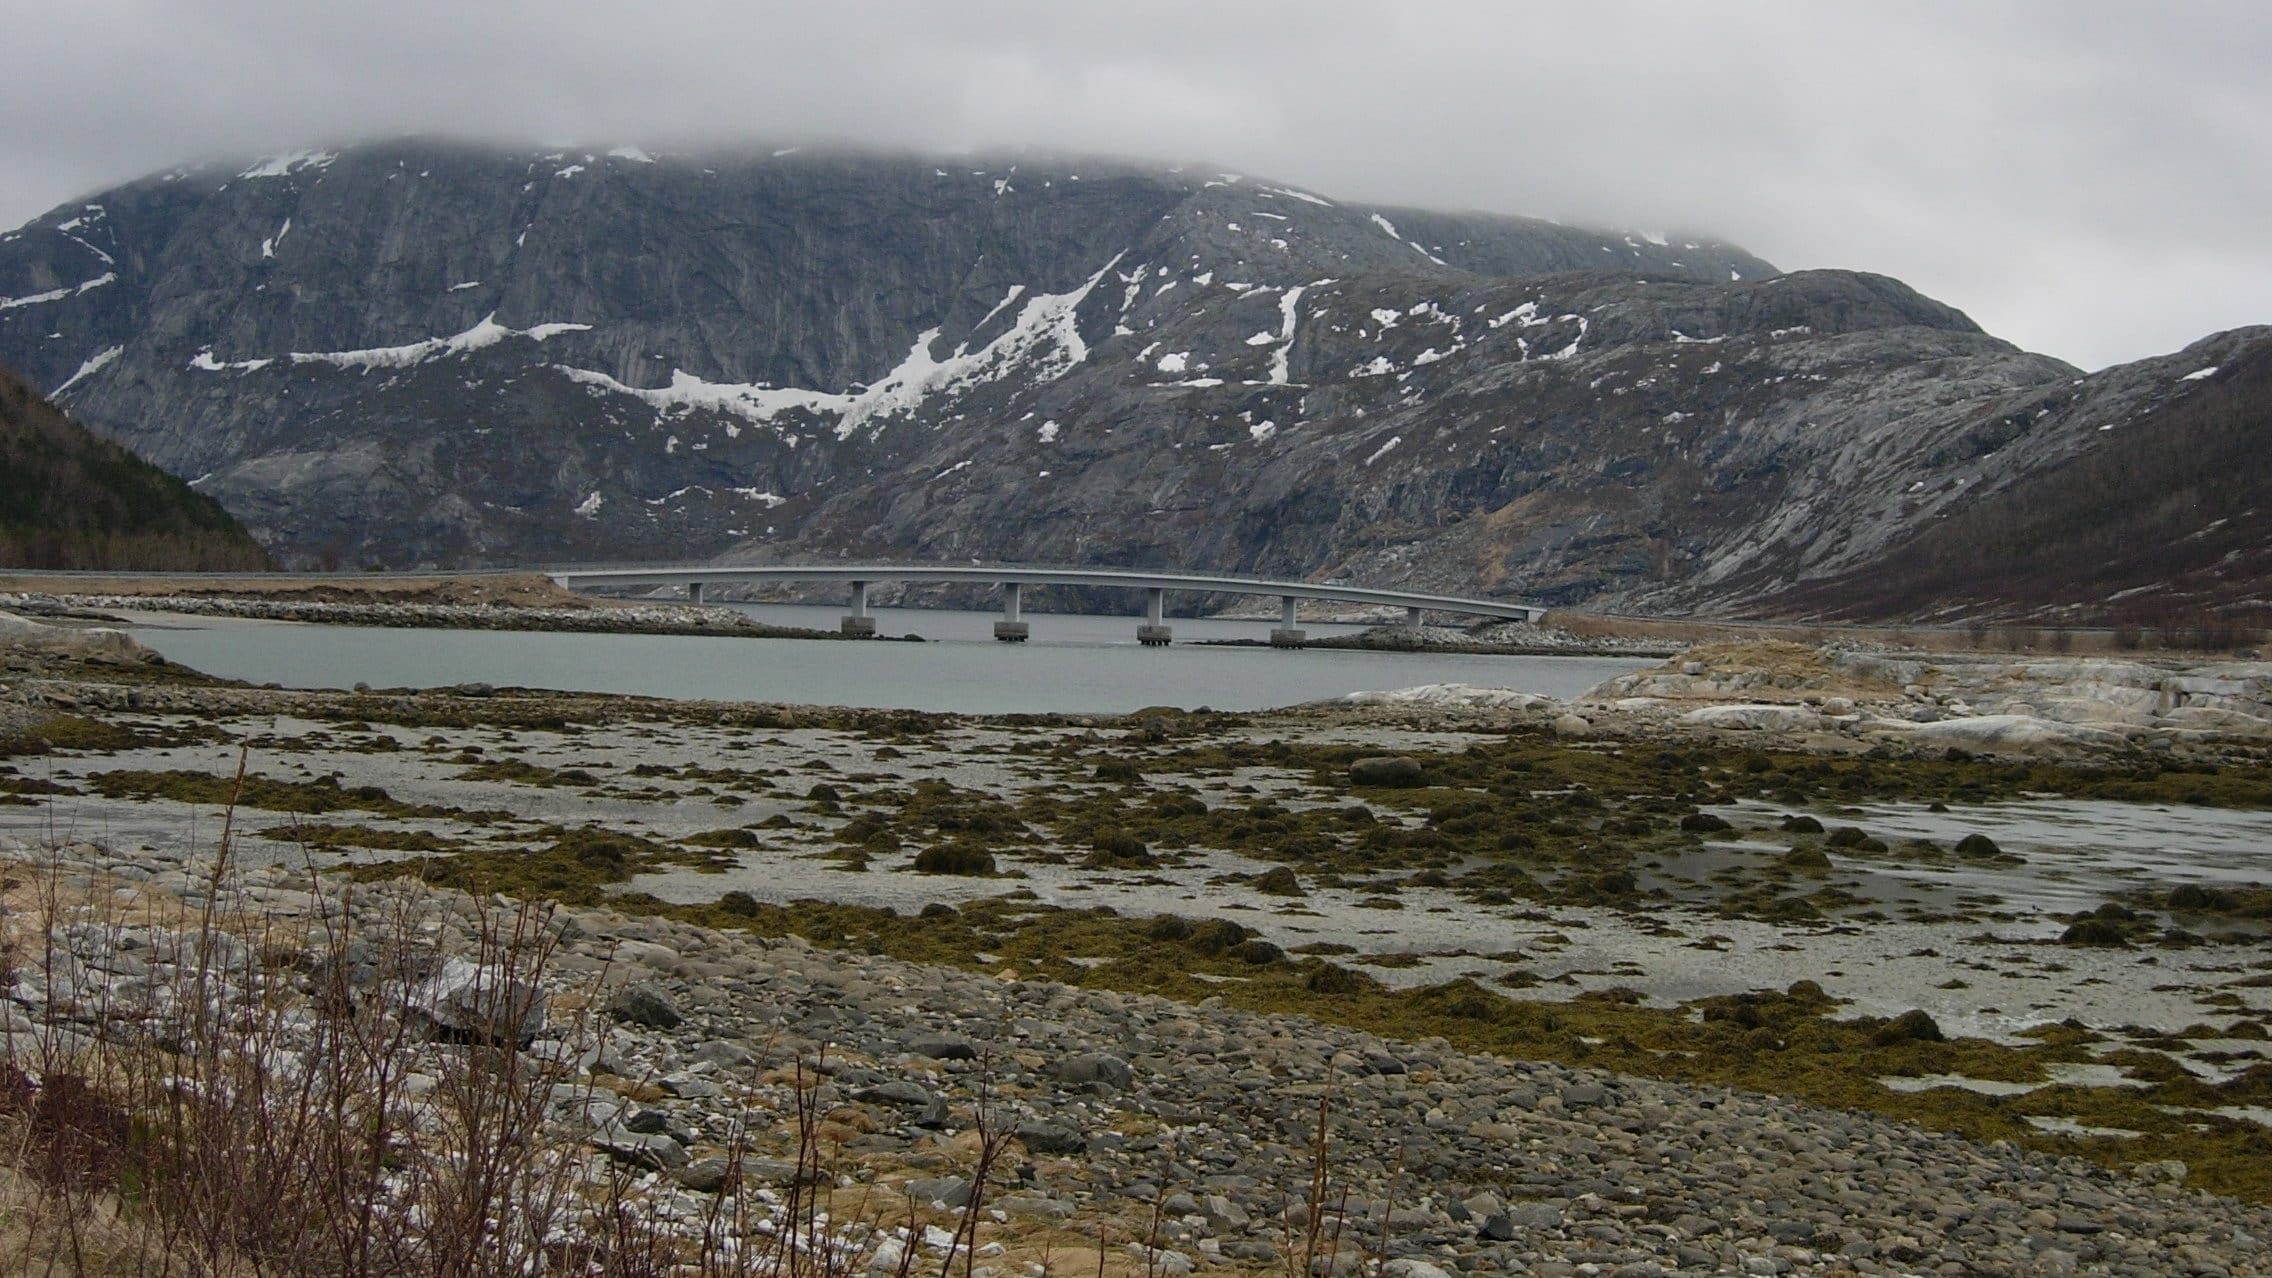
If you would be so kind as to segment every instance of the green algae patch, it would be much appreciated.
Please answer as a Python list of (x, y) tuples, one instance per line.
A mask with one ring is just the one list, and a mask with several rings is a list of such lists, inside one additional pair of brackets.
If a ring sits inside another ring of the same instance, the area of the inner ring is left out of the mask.
[(550, 897), (572, 905), (626, 904), (653, 909), (653, 898), (611, 895), (607, 889), (641, 874), (669, 869), (719, 870), (733, 863), (729, 857), (661, 844), (635, 835), (593, 826), (574, 829), (549, 828), (539, 836), (550, 840), (541, 847), (470, 847), (444, 855), (373, 862), (353, 866), (348, 873), (358, 881), (380, 881), (403, 877), (475, 893), (501, 892), (532, 897)]
[[(1887, 750), (1847, 757), (1692, 742), (1673, 749), (1564, 739), (1527, 727), (1453, 752), (1410, 752), (1428, 783), (1404, 789), (1351, 785), (1347, 769), (1379, 747), (1271, 740), (1152, 738), (1108, 767), (1074, 741), (1053, 747), (1067, 781), (1023, 796), (1014, 815), (1060, 848), (1084, 848), (1123, 832), (1162, 857), (1189, 850), (1218, 850), (1282, 864), (1324, 887), (1414, 869), (1446, 871), (1452, 891), (1478, 906), (1530, 901), (1645, 911), (1682, 898), (1731, 916), (1782, 922), (1871, 921), (1888, 916), (1979, 917), (1996, 903), (1983, 898), (1950, 906), (1881, 899), (1857, 877), (1868, 860), (1947, 864), (1954, 858), (2017, 864), (1983, 836), (1963, 840), (1955, 851), (1915, 839), (1896, 847), (1856, 826), (1833, 829), (1803, 813), (1783, 818), (1778, 833), (1799, 836), (1777, 864), (1752, 845), (1777, 827), (1718, 817), (1702, 809), (1744, 800), (1834, 808), (1869, 802), (1982, 802), (2042, 795), (2255, 805), (2272, 804), (2272, 772), (2260, 759), (2217, 764), (1994, 761), (1944, 755), (1904, 757)], [(1714, 861), (1737, 862), (1723, 873), (1681, 873), (1662, 868)], [(2155, 944), (2196, 944), (2202, 939), (2172, 931)]]
[(75, 787), (48, 779), (10, 775), (11, 769), (0, 768), (0, 794), (19, 796), (76, 796), (85, 793)]
[(995, 857), (983, 846), (967, 843), (945, 843), (926, 848), (915, 855), (910, 867), (915, 873), (955, 876), (990, 876), (996, 873)]
[(0, 738), (0, 758), (45, 756), (61, 751), (88, 754), (106, 754), (129, 750), (170, 748), (223, 740), (223, 734), (205, 723), (175, 722), (160, 726), (146, 724), (124, 725), (80, 715), (57, 715)]
[(335, 850), (345, 848), (433, 853), (449, 853), (463, 850), (467, 844), (428, 831), (379, 829), (365, 825), (344, 825), (320, 823), (293, 823), (260, 831), (258, 837), (272, 841), (289, 842), (313, 849)]
[(90, 788), (108, 798), (160, 799), (205, 806), (236, 806), (310, 815), (344, 811), (363, 811), (389, 817), (446, 819), (481, 825), (513, 819), (512, 813), (414, 804), (395, 800), (380, 786), (343, 786), (336, 777), (320, 777), (308, 782), (285, 781), (254, 773), (245, 774), (240, 785), (236, 777), (182, 770), (159, 771), (121, 770), (94, 774), (84, 779)]
[(0, 740), (0, 757), (44, 755), (59, 750), (106, 753), (133, 748), (138, 743), (134, 733), (106, 722), (80, 716), (66, 715), (50, 718)]
[(726, 849), (756, 849), (764, 846), (762, 838), (749, 828), (723, 828), (700, 832), (678, 839), (679, 843), (696, 847)]
[[(1196, 1000), (1213, 998), (1254, 1011), (1302, 1014), (1409, 1042), (1440, 1037), (1462, 1049), (1778, 1094), (1829, 1107), (1859, 1109), (1984, 1141), (2000, 1140), (2120, 1166), (2177, 1157), (2193, 1167), (2193, 1186), (2272, 1202), (2272, 1132), (2204, 1112), (2272, 1097), (2272, 1066), (2223, 1088), (2211, 1087), (2156, 1053), (2116, 1054), (2103, 1061), (2128, 1065), (2147, 1088), (2055, 1086), (2048, 1065), (2092, 1062), (2093, 1034), (2048, 1024), (2017, 1046), (1945, 1035), (1922, 1011), (1884, 1018), (1848, 1017), (1814, 982), (1667, 1007), (1650, 1006), (1631, 991), (1611, 990), (1564, 1002), (1516, 998), (1466, 977), (1418, 989), (1391, 989), (1363, 971), (1311, 954), (1286, 956), (1227, 919), (1127, 918), (1106, 909), (1054, 910), (1013, 894), (915, 914), (813, 901), (772, 906), (743, 898), (700, 907), (613, 898), (614, 904), (766, 936), (799, 935), (819, 945), (991, 972), (1005, 969), (1070, 984)], [(1951, 1086), (1896, 1092), (1877, 1079), (1945, 1075), (2039, 1085), (2021, 1096), (1992, 1096)], [(2078, 1139), (2035, 1128), (2028, 1116), (2070, 1118), (2086, 1127), (2144, 1132), (2136, 1140)], [(2187, 1107), (2181, 1116), (2162, 1113), (2161, 1105)]]
[(591, 787), (601, 784), (600, 779), (585, 769), (552, 769), (517, 759), (483, 762), (459, 773), (457, 779), (465, 781), (510, 783), (542, 788), (554, 788), (566, 786)]

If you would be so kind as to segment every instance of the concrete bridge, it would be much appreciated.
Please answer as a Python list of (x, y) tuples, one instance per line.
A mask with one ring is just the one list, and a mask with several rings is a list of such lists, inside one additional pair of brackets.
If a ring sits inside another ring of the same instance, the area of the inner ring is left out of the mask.
[(873, 637), (877, 627), (868, 605), (869, 586), (877, 582), (981, 584), (1004, 591), (1004, 617), (993, 626), (996, 639), (1009, 642), (1025, 641), (1030, 629), (1021, 612), (1023, 588), (1028, 585), (1102, 586), (1145, 591), (1145, 620), (1136, 628), (1140, 643), (1157, 646), (1171, 643), (1172, 631), (1165, 621), (1164, 599), (1168, 591), (1276, 596), (1281, 602), (1280, 624), (1269, 633), (1273, 646), (1301, 647), (1306, 636), (1296, 625), (1296, 605), (1305, 599), (1405, 608), (1408, 624), (1417, 626), (1428, 612), (1535, 622), (1546, 614), (1543, 608), (1518, 602), (1434, 595), (1354, 586), (1195, 573), (1091, 567), (1051, 567), (1008, 565), (918, 565), (902, 564), (733, 566), (703, 564), (564, 567), (543, 570), (558, 584), (571, 589), (604, 586), (685, 586), (692, 601), (700, 602), (706, 585), (736, 583), (843, 583), (851, 599), (841, 630), (854, 637)]

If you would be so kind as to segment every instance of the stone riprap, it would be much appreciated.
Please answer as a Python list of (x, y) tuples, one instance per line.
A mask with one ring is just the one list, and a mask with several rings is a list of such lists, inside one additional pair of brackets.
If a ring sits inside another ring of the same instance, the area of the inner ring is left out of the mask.
[(211, 617), (396, 628), (560, 631), (564, 632), (836, 638), (835, 633), (768, 626), (732, 608), (663, 603), (597, 607), (537, 607), (470, 604), (384, 603), (183, 595), (17, 595), (0, 595), (0, 606), (86, 611), (155, 612)]

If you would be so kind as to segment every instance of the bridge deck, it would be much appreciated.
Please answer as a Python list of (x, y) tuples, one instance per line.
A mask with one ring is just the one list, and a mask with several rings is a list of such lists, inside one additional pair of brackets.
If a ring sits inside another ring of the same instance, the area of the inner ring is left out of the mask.
[(1276, 580), (1226, 575), (1101, 568), (1006, 565), (707, 565), (571, 566), (546, 569), (545, 573), (564, 587), (664, 585), (710, 585), (733, 582), (811, 583), (816, 582), (871, 583), (884, 582), (1101, 586), (1136, 589), (1259, 595), (1322, 600), (1530, 621), (1542, 619), (1544, 608), (1513, 601), (1480, 599), (1336, 584)]

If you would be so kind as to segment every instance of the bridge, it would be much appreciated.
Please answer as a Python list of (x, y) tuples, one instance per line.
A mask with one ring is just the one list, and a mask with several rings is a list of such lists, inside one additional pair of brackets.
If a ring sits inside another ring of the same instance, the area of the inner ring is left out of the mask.
[(1161, 646), (1173, 641), (1165, 616), (1165, 596), (1169, 591), (1274, 596), (1281, 601), (1280, 624), (1269, 633), (1273, 646), (1301, 648), (1307, 636), (1296, 625), (1297, 602), (1307, 599), (1406, 609), (1407, 624), (1418, 626), (1427, 612), (1535, 622), (1546, 614), (1543, 608), (1518, 602), (1436, 595), (1327, 583), (1285, 581), (1239, 576), (1093, 567), (1047, 567), (1016, 565), (911, 565), (907, 564), (757, 565), (681, 565), (573, 566), (544, 569), (545, 574), (564, 588), (684, 586), (691, 600), (700, 603), (705, 586), (748, 583), (841, 583), (849, 589), (849, 609), (840, 626), (846, 636), (874, 637), (877, 623), (869, 611), (869, 587), (876, 582), (977, 584), (1002, 589), (1005, 616), (993, 626), (996, 639), (1021, 643), (1030, 633), (1021, 611), (1025, 585), (1113, 587), (1145, 591), (1146, 607), (1136, 635), (1144, 645)]

